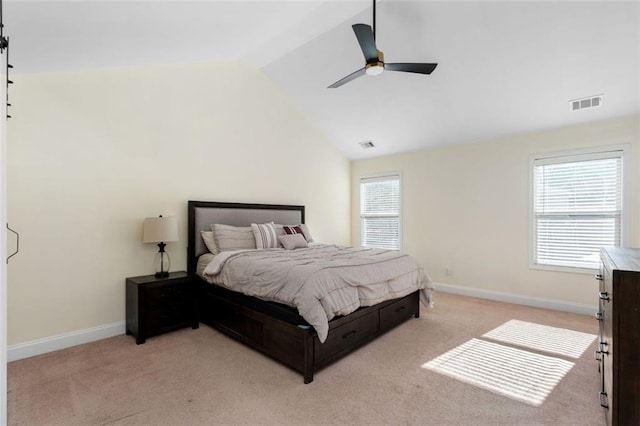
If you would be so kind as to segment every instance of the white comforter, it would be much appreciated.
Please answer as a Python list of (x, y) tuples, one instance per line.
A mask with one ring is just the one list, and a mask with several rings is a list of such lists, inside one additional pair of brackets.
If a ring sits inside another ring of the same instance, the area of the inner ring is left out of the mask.
[(260, 299), (278, 302), (297, 308), (301, 316), (314, 327), (321, 342), (325, 341), (328, 331), (328, 322), (335, 316), (348, 314), (363, 306), (370, 306), (389, 299), (399, 298), (420, 289), (420, 299), (425, 306), (432, 306), (433, 285), (429, 277), (413, 258), (401, 252), (368, 248), (362, 249), (332, 245), (316, 245), (308, 248), (292, 250), (275, 249), (232, 251), (219, 253), (211, 260), (203, 271), (204, 278), (211, 282)]

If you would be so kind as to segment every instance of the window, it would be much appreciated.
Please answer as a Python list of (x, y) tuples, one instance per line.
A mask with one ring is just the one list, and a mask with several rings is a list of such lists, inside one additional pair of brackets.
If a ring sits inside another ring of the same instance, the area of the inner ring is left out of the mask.
[(400, 174), (362, 178), (360, 182), (360, 245), (364, 247), (371, 247), (396, 250), (400, 250)]
[(599, 265), (599, 249), (603, 246), (620, 246), (622, 237), (622, 187), (623, 149), (619, 149), (581, 154), (533, 158), (533, 267), (539, 266), (564, 268), (597, 269)]

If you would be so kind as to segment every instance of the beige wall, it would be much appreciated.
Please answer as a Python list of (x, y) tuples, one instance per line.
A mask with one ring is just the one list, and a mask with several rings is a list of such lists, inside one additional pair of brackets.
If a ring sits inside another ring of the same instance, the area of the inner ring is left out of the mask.
[(531, 270), (528, 266), (529, 198), (529, 159), (532, 154), (611, 144), (631, 144), (628, 207), (629, 211), (628, 245), (640, 246), (640, 117), (591, 124), (479, 143), (384, 157), (350, 164), (319, 131), (309, 123), (259, 71), (241, 64), (155, 67), (17, 76), (11, 94), (13, 118), (9, 121), (8, 220), (21, 234), (20, 254), (12, 259), (8, 272), (10, 345), (124, 320), (124, 277), (151, 273), (155, 246), (140, 243), (142, 218), (159, 214), (178, 216), (181, 241), (167, 245), (176, 271), (186, 268), (186, 201), (191, 199), (225, 201), (306, 204), (307, 219), (316, 240), (345, 244), (358, 242), (358, 177), (382, 172), (401, 171), (403, 182), (403, 249), (415, 256), (437, 282), (590, 305), (597, 285), (590, 275)]
[(244, 64), (156, 67), (70, 73), (15, 76), (11, 96), (13, 118), (9, 123), (9, 223), (21, 233), (20, 254), (11, 260), (8, 279), (9, 303), (9, 345), (124, 320), (124, 277), (150, 274), (156, 246), (141, 244), (141, 230), (143, 218), (160, 214), (178, 216), (180, 241), (168, 244), (173, 270), (186, 269), (186, 212), (188, 200), (199, 200), (304, 204), (307, 208), (307, 222), (316, 240), (349, 244), (350, 227), (350, 162), (288, 102), (262, 73)]
[[(640, 117), (635, 117), (525, 135), (480, 143), (433, 149), (352, 163), (352, 244), (359, 244), (359, 229), (358, 182), (360, 177), (382, 172), (401, 172), (403, 188), (403, 249), (416, 257), (433, 279), (437, 282), (577, 304), (595, 305), (596, 282), (592, 275), (534, 270), (529, 268), (529, 160), (533, 154), (615, 144), (631, 144), (628, 166), (628, 245), (640, 246)], [(450, 268), (452, 275), (445, 275), (445, 268)]]

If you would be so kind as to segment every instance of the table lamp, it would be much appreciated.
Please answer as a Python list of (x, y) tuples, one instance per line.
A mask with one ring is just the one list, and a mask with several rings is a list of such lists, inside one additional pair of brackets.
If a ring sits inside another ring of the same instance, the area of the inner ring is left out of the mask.
[(168, 277), (170, 268), (170, 259), (168, 254), (165, 250), (166, 242), (177, 241), (178, 237), (177, 221), (175, 217), (164, 217), (161, 215), (158, 217), (153, 217), (145, 218), (143, 228), (143, 243), (158, 243), (159, 251), (154, 258), (155, 276), (159, 278), (164, 277)]

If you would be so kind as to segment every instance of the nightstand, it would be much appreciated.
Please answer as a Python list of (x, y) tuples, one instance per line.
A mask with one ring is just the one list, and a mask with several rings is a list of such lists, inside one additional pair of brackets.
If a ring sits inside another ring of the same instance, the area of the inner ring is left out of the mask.
[(198, 328), (198, 322), (196, 312), (195, 287), (193, 278), (185, 272), (171, 272), (167, 278), (157, 278), (153, 275), (126, 278), (126, 334), (136, 336), (136, 344), (145, 344), (146, 338), (170, 331), (190, 326), (194, 329)]

